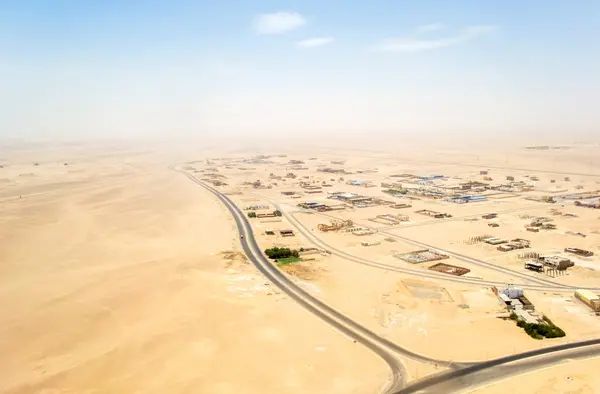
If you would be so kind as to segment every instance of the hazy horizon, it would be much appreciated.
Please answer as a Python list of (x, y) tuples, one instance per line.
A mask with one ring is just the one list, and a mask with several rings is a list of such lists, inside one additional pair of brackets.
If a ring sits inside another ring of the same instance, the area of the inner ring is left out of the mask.
[(514, 138), (531, 141), (598, 141), (600, 87), (596, 70), (600, 68), (600, 54), (592, 49), (600, 36), (598, 21), (600, 5), (589, 0), (572, 4), (554, 1), (483, 3), (469, 0), (453, 7), (438, 1), (424, 1), (412, 4), (386, 1), (352, 4), (324, 4), (315, 0), (275, 2), (263, 0), (241, 6), (232, 2), (145, 2), (60, 3), (20, 2), (4, 6), (0, 21), (1, 90), (0, 103), (6, 112), (0, 120), (0, 139), (74, 140), (119, 139), (227, 141), (235, 137), (245, 141), (266, 139), (301, 141), (306, 137), (341, 138), (357, 141), (376, 135), (400, 141), (404, 138), (449, 140), (466, 136), (482, 142)]

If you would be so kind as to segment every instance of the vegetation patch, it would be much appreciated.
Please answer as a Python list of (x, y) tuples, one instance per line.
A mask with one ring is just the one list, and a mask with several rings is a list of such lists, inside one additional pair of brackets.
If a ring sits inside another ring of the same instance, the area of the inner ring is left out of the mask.
[(303, 261), (303, 259), (298, 257), (292, 257), (289, 257), (277, 259), (277, 262), (280, 267), (283, 266)]
[(395, 195), (400, 194), (404, 195), (408, 193), (408, 189), (401, 188), (403, 189), (391, 189), (383, 190), (383, 192), (388, 194)]
[(272, 247), (274, 248), (267, 249), (263, 252), (271, 259), (280, 259), (284, 258), (293, 257), (299, 258), (299, 252), (300, 251), (287, 248), (286, 248)]
[(510, 319), (517, 322), (517, 326), (523, 328), (528, 335), (535, 339), (552, 338), (556, 338), (563, 337), (566, 335), (564, 331), (553, 323), (550, 319), (545, 316), (543, 318), (545, 323), (528, 323), (518, 318), (518, 317), (514, 312), (510, 314)]

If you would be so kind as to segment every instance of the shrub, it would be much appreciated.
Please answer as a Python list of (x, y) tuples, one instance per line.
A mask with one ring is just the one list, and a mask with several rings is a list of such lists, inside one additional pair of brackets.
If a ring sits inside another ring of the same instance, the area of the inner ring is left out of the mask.
[(249, 212), (248, 215), (249, 218), (256, 218), (257, 216), (256, 212)]

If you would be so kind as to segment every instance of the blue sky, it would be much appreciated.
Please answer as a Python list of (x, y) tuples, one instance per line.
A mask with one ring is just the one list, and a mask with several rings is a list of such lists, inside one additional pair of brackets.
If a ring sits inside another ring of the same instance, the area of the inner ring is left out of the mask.
[(400, 0), (344, 1), (259, 1), (51, 1), (0, 1), (0, 105), (6, 110), (0, 120), (0, 136), (52, 138), (269, 135), (286, 130), (311, 134), (372, 133), (496, 133), (537, 135), (579, 133), (599, 135), (600, 79), (600, 3), (593, 1), (404, 1)]

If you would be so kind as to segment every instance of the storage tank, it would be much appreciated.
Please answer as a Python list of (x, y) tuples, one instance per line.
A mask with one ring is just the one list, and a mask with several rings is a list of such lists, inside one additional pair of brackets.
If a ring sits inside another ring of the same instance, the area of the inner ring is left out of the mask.
[(511, 299), (517, 299), (523, 296), (524, 294), (523, 289), (514, 286), (510, 286), (503, 290), (502, 289), (502, 293), (503, 293)]

